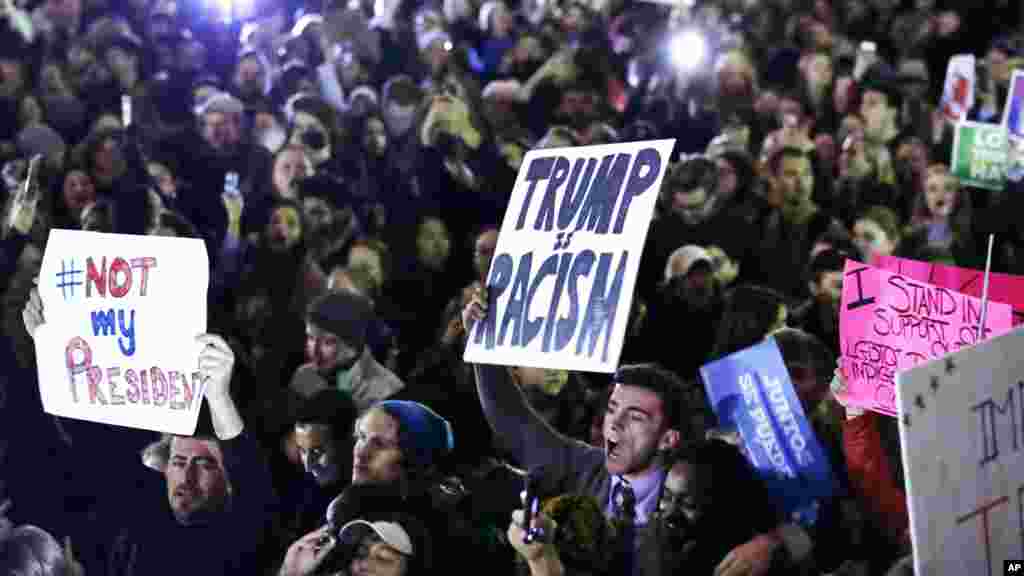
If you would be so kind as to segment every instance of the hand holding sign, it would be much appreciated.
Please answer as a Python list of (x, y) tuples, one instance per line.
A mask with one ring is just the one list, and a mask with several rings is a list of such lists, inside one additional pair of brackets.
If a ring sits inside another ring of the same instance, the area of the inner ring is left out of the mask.
[(230, 396), (230, 384), (235, 358), (232, 350), (222, 337), (210, 334), (204, 334), (197, 337), (196, 341), (204, 347), (199, 356), (200, 377), (205, 387), (205, 397), (213, 401), (227, 400)]
[(842, 373), (842, 369), (839, 365), (834, 372), (833, 378), (830, 384), (830, 389), (833, 396), (836, 400), (844, 409), (847, 420), (863, 415), (864, 410), (856, 407), (844, 401), (848, 392), (848, 388)]
[[(39, 294), (38, 287), (34, 287), (31, 291), (25, 307), (22, 312), (23, 322), (27, 332), (30, 336), (34, 338), (36, 331), (45, 321), (42, 301)], [(35, 278), (33, 283), (38, 284), (38, 278)]]
[(488, 308), (486, 291), (483, 287), (478, 285), (473, 290), (469, 300), (462, 312), (462, 320), (463, 326), (467, 333), (471, 333), (475, 322), (485, 320)]
[(8, 499), (0, 503), (0, 541), (2, 541), (13, 527), (13, 523), (7, 518), (7, 512), (12, 506), (11, 501)]

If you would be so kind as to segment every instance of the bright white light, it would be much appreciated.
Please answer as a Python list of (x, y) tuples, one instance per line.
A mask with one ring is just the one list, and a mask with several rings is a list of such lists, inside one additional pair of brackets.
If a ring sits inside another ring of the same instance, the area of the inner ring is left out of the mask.
[(216, 8), (218, 15), (223, 22), (227, 22), (243, 20), (250, 16), (252, 0), (213, 0), (213, 3)]
[(691, 71), (695, 69), (705, 60), (706, 46), (705, 40), (702, 34), (694, 30), (687, 30), (673, 36), (670, 45), (671, 56), (675, 64), (684, 71)]

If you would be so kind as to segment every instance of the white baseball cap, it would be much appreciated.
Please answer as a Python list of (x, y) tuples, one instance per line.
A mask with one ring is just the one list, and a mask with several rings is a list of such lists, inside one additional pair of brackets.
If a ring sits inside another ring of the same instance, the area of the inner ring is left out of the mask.
[(703, 247), (691, 244), (680, 247), (673, 251), (666, 263), (665, 274), (664, 278), (666, 282), (677, 275), (687, 275), (696, 263), (704, 262), (712, 266), (714, 265), (714, 259), (710, 253)]
[(391, 522), (375, 522), (371, 523), (364, 520), (354, 520), (345, 524), (339, 531), (339, 541), (344, 545), (356, 545), (369, 533), (374, 533), (382, 539), (385, 543), (404, 555), (413, 557), (414, 553), (412, 542), (407, 532), (401, 525)]

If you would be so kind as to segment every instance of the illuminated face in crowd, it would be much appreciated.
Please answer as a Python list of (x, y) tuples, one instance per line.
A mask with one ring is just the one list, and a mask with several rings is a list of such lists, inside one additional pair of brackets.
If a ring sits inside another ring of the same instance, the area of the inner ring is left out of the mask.
[(312, 476), (319, 486), (334, 485), (340, 478), (340, 469), (337, 451), (330, 427), (322, 424), (312, 424), (296, 423), (294, 437), (305, 471)]
[(843, 277), (842, 271), (828, 271), (821, 274), (812, 287), (812, 292), (818, 301), (831, 306), (837, 309), (841, 300)]
[(256, 55), (250, 55), (240, 61), (237, 66), (234, 79), (234, 83), (239, 92), (242, 97), (253, 97), (262, 94), (266, 83), (266, 70)]
[(80, 170), (72, 170), (65, 178), (63, 189), (63, 195), (64, 203), (71, 215), (76, 218), (80, 216), (84, 208), (96, 200), (96, 193), (91, 178), (84, 172)]
[(220, 446), (214, 440), (185, 437), (175, 437), (171, 440), (170, 456), (165, 472), (167, 483), (168, 497), (173, 514), (180, 524), (185, 525), (199, 524), (209, 520), (210, 516), (223, 510), (229, 494), (229, 489)]
[(947, 218), (951, 216), (956, 208), (959, 192), (959, 186), (956, 180), (947, 174), (939, 172), (929, 174), (926, 182), (925, 197), (928, 213), (935, 218)]
[(353, 450), (353, 465), (352, 484), (393, 484), (401, 478), (403, 471), (403, 457), (399, 442), (399, 422), (383, 410), (372, 409), (357, 421), (355, 435), (355, 444)]
[(875, 254), (886, 256), (894, 254), (895, 248), (895, 244), (886, 231), (874, 220), (867, 218), (863, 218), (856, 221), (853, 228), (853, 239), (858, 248), (865, 257)]
[(204, 141), (216, 152), (223, 154), (231, 154), (241, 142), (241, 118), (236, 114), (228, 114), (220, 112), (209, 112), (202, 118), (201, 130)]
[(656, 454), (668, 441), (662, 402), (659, 396), (653, 391), (640, 387), (616, 384), (610, 397), (604, 419), (605, 463), (609, 474), (640, 477), (650, 471), (656, 464)]
[(804, 156), (793, 156), (787, 155), (781, 159), (775, 185), (769, 196), (769, 201), (775, 206), (784, 208), (788, 206), (797, 206), (811, 197), (813, 182), (813, 176), (809, 159)]
[(269, 224), (269, 243), (272, 249), (279, 250), (289, 250), (302, 240), (302, 224), (300, 214), (294, 206), (279, 206), (273, 211)]
[(275, 193), (281, 198), (296, 199), (298, 195), (298, 191), (296, 187), (297, 182), (311, 174), (313, 170), (312, 165), (307, 158), (303, 149), (297, 146), (288, 146), (280, 151), (275, 158), (272, 179)]
[(350, 563), (349, 575), (354, 576), (403, 576), (408, 570), (408, 559), (396, 549), (389, 545), (373, 532), (369, 532), (359, 544)]
[(666, 477), (662, 495), (659, 504), (659, 514), (664, 518), (684, 519), (690, 524), (696, 523), (707, 505), (700, 496), (710, 494), (696, 465), (688, 461), (681, 461), (674, 464)]
[(307, 355), (311, 356), (318, 372), (330, 381), (341, 370), (351, 368), (358, 360), (362, 351), (358, 350), (344, 342), (335, 334), (323, 330), (311, 323), (306, 324), (306, 347)]
[(434, 218), (427, 218), (419, 227), (416, 241), (418, 254), (420, 262), (432, 270), (438, 271), (443, 270), (450, 254), (450, 240), (446, 226), (441, 220)]

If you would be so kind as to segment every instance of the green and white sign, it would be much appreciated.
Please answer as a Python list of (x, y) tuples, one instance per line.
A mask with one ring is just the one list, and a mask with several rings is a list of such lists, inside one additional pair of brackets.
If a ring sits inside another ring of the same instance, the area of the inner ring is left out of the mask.
[(1008, 134), (1005, 126), (965, 121), (956, 125), (951, 164), (952, 172), (963, 185), (992, 190), (1003, 190), (1005, 186), (1009, 159)]

